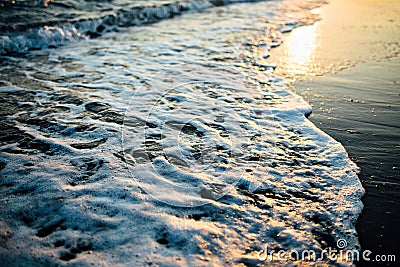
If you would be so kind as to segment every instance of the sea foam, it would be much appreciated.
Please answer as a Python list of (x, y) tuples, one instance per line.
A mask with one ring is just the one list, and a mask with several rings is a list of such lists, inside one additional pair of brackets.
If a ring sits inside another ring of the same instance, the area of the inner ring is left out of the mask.
[[(287, 31), (288, 27), (310, 23), (316, 19), (308, 13), (310, 8), (289, 6), (292, 13), (285, 22), (280, 1), (238, 4), (211, 9), (205, 13), (188, 14), (148, 26), (128, 28), (106, 34), (100, 38), (82, 41), (48, 51), (34, 51), (19, 57), (7, 57), (1, 67), (1, 96), (6, 102), (0, 125), (5, 137), (1, 139), (1, 242), (0, 260), (6, 265), (70, 265), (74, 266), (139, 265), (151, 264), (168, 266), (187, 265), (192, 266), (262, 264), (257, 254), (266, 246), (280, 250), (314, 250), (318, 253), (329, 247), (336, 248), (338, 240), (346, 240), (348, 249), (359, 249), (355, 224), (362, 207), (361, 198), (363, 189), (357, 176), (357, 167), (349, 158), (343, 146), (314, 126), (305, 116), (311, 112), (311, 108), (303, 99), (289, 91), (285, 80), (274, 75), (267, 58), (272, 48), (280, 43), (282, 31)], [(352, 265), (352, 261), (341, 262), (325, 259), (315, 264)], [(273, 261), (266, 264), (281, 266), (292, 262)]]

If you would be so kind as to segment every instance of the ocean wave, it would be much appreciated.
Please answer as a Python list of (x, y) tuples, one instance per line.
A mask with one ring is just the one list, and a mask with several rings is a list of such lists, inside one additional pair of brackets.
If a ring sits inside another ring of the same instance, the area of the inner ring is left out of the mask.
[[(83, 16), (80, 12), (76, 14), (73, 12), (82, 8), (82, 4), (75, 3), (70, 1), (61, 4), (66, 6), (67, 11), (59, 12), (55, 11), (53, 15), (50, 7), (44, 20), (40, 18), (32, 20), (29, 13), (18, 15), (20, 11), (15, 7), (10, 10), (3, 10), (11, 13), (9, 15), (3, 14), (2, 18), (5, 23), (1, 23), (0, 28), (3, 32), (0, 36), (0, 54), (23, 53), (28, 51), (59, 46), (74, 41), (98, 37), (107, 32), (114, 31), (121, 27), (137, 26), (145, 24), (153, 23), (176, 16), (189, 11), (199, 11), (212, 7), (242, 2), (257, 2), (253, 0), (194, 0), (192, 1), (181, 1), (177, 2), (165, 1), (147, 1), (146, 6), (140, 6), (127, 2), (118, 3), (111, 8), (98, 9), (93, 12), (93, 6), (85, 7), (90, 15)], [(18, 22), (7, 23), (9, 17)], [(19, 17), (24, 17), (22, 21)], [(15, 13), (17, 18), (13, 17)], [(40, 13), (35, 16), (40, 16)], [(135, 1), (141, 3), (142, 1)]]
[[(321, 252), (329, 247), (335, 249), (339, 240), (345, 239), (348, 249), (359, 249), (355, 224), (362, 207), (361, 198), (363, 189), (357, 175), (357, 166), (351, 161), (342, 145), (321, 131), (306, 118), (312, 109), (302, 98), (290, 92), (286, 81), (274, 74), (267, 55), (282, 41), (281, 30), (316, 21), (307, 8), (290, 5), (285, 16), (279, 1), (253, 4), (232, 5), (216, 8), (204, 13), (187, 14), (175, 19), (144, 27), (133, 27), (97, 38), (47, 51), (32, 51), (21, 57), (6, 57), (0, 65), (2, 111), (0, 125), (1, 181), (0, 260), (5, 266), (18, 265), (126, 266), (151, 264), (169, 266), (182, 265), (193, 266), (257, 264), (290, 265), (294, 262), (282, 260), (265, 262), (256, 257), (263, 248)], [(324, 259), (314, 265), (352, 266), (352, 261), (341, 262)], [(303, 260), (300, 264), (315, 264)]]

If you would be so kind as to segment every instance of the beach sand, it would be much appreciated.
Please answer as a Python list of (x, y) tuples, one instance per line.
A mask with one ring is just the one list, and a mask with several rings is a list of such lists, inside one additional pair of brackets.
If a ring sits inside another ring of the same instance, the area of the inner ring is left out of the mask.
[[(287, 260), (293, 249), (302, 253), (294, 264), (306, 265), (304, 252), (318, 254), (325, 248), (337, 246), (339, 240), (347, 239), (348, 249), (359, 249), (354, 223), (362, 209), (361, 197), (363, 192), (355, 164), (349, 160), (343, 146), (323, 133), (303, 116), (310, 113), (310, 106), (301, 98), (289, 92), (285, 81), (271, 73), (272, 68), (264, 62), (270, 52), (268, 48), (280, 44), (280, 26), (315, 22), (308, 12), (314, 5), (298, 9), (290, 4), (286, 13), (280, 18), (281, 1), (264, 1), (216, 8), (201, 12), (193, 12), (144, 27), (118, 28), (98, 39), (74, 42), (58, 48), (30, 52), (18, 58), (12, 56), (0, 62), (3, 108), (0, 117), (0, 126), (3, 134), (0, 138), (0, 196), (0, 258), (1, 266), (148, 266), (220, 266), (293, 265)], [(169, 18), (164, 5), (151, 10), (155, 18)], [(133, 9), (133, 13), (122, 12), (125, 17), (147, 17)], [(281, 256), (262, 259), (268, 251), (274, 250)], [(338, 263), (325, 257), (317, 265), (325, 265)], [(22, 42), (36, 38), (21, 36)], [(45, 37), (39, 47), (52, 39)], [(147, 1), (157, 5), (162, 1)], [(113, 26), (118, 27), (120, 21), (116, 20)], [(19, 41), (11, 47), (18, 48)], [(44, 31), (51, 37), (53, 32)]]
[[(360, 178), (366, 191), (363, 201), (365, 206), (358, 222), (357, 228), (362, 249), (373, 251), (371, 255), (384, 254), (395, 254), (399, 260), (397, 240), (400, 236), (400, 196), (399, 192), (400, 186), (399, 160), (400, 156), (400, 60), (399, 55), (400, 1), (390, 0), (375, 1), (371, 0), (334, 0), (320, 10), (322, 20), (314, 25), (297, 29), (285, 37), (283, 45), (274, 50), (270, 58), (278, 67), (276, 72), (290, 79), (292, 90), (301, 95), (313, 106), (313, 112), (309, 119), (314, 122), (317, 126), (343, 144), (351, 157), (361, 169)], [(376, 266), (377, 262), (360, 262), (358, 265)], [(384, 262), (393, 267), (395, 263)]]
[[(191, 13), (143, 27), (118, 29), (120, 20), (109, 21), (116, 30), (94, 40), (79, 41), (59, 48), (32, 52), (0, 61), (3, 108), (0, 113), (1, 175), (0, 266), (117, 265), (121, 266), (172, 265), (206, 266), (215, 265), (290, 265), (289, 261), (260, 262), (259, 253), (268, 249), (314, 251), (337, 247), (345, 237), (348, 249), (359, 249), (354, 225), (362, 207), (360, 199), (363, 192), (353, 163), (349, 160), (342, 146), (324, 134), (303, 116), (311, 112), (307, 102), (287, 91), (286, 82), (270, 73), (274, 67), (264, 62), (270, 52), (267, 48), (281, 43), (279, 27), (314, 22), (311, 15), (305, 20), (290, 3), (279, 21), (273, 14), (281, 7), (278, 0), (211, 9), (207, 12)], [(358, 227), (362, 246), (376, 254), (391, 254), (397, 252), (396, 239), (399, 235), (397, 214), (399, 137), (397, 116), (399, 109), (398, 80), (398, 4), (394, 1), (360, 1), (332, 0), (332, 4), (321, 9), (322, 21), (293, 31), (271, 57), (278, 67), (277, 72), (293, 81), (293, 89), (315, 107), (310, 118), (316, 125), (344, 144), (362, 170), (361, 178), (367, 191), (364, 201), (366, 206)], [(21, 36), (7, 51), (19, 51), (19, 44), (25, 45), (25, 36)], [(46, 37), (25, 48), (40, 48), (51, 39)], [(172, 13), (156, 10), (154, 19), (170, 18)], [(123, 18), (144, 17), (134, 13), (119, 12)], [(327, 259), (317, 264), (330, 265), (338, 263)], [(293, 264), (313, 264), (296, 260)], [(146, 4), (165, 2), (145, 0)], [(239, 48), (244, 37), (246, 48)], [(243, 50), (243, 61), (236, 57)], [(79, 5), (70, 12), (82, 11)], [(129, 19), (125, 26), (133, 25)]]

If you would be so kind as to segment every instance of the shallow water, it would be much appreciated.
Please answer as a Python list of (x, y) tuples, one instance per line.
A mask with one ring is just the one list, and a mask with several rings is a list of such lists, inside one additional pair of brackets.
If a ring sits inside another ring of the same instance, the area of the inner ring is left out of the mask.
[[(400, 236), (398, 195), (399, 189), (399, 171), (398, 166), (400, 133), (399, 128), (400, 101), (398, 75), (400, 64), (399, 56), (400, 49), (398, 32), (400, 28), (400, 2), (393, 0), (380, 1), (376, 0), (360, 1), (334, 0), (319, 10), (322, 19), (311, 26), (298, 28), (284, 37), (283, 44), (274, 50), (269, 59), (277, 65), (275, 72), (295, 82), (291, 87), (293, 91), (302, 96), (314, 109), (309, 119), (324, 131), (344, 145), (350, 156), (360, 168), (360, 179), (366, 191), (363, 201), (364, 208), (356, 227), (362, 249), (371, 251), (375, 254), (398, 254), (397, 236)], [(375, 266), (377, 262), (360, 262), (359, 266)], [(337, 13), (341, 13), (341, 19), (337, 20)]]
[[(319, 130), (304, 117), (312, 111), (308, 104), (288, 90), (286, 81), (272, 74), (274, 67), (268, 61), (270, 49), (280, 44), (282, 33), (296, 26), (312, 23), (317, 18), (308, 11), (319, 3), (312, 3), (307, 7), (299, 7), (290, 2), (271, 1), (218, 7), (145, 26), (118, 29), (105, 34), (100, 38), (76, 42), (54, 49), (30, 52), (22, 56), (4, 56), (1, 62), (1, 97), (5, 103), (2, 110), (1, 169), (1, 226), (4, 243), (0, 258), (8, 265), (16, 262), (20, 264), (123, 265), (152, 263), (169, 265), (180, 264), (192, 265), (258, 263), (257, 252), (266, 245), (271, 248), (291, 250), (335, 248), (337, 239), (347, 239), (349, 249), (359, 247), (354, 225), (362, 207), (360, 197), (364, 193), (357, 176), (357, 168), (340, 144)], [(285, 262), (271, 262), (279, 266)], [(329, 265), (326, 259), (321, 264)]]
[[(370, 62), (356, 66), (350, 70), (334, 75), (327, 75), (307, 83), (303, 82), (296, 85), (297, 92), (304, 93), (304, 98), (315, 105), (313, 115), (309, 118), (318, 126), (343, 144), (351, 157), (361, 169), (359, 176), (367, 194), (363, 197), (364, 208), (357, 225), (357, 229), (362, 249), (368, 249), (375, 254), (398, 254), (397, 237), (400, 233), (398, 226), (400, 219), (400, 208), (398, 204), (399, 180), (398, 159), (400, 155), (399, 147), (400, 133), (399, 129), (400, 99), (399, 93), (398, 72), (400, 61), (398, 57), (389, 61), (379, 62)], [(363, 263), (367, 266), (373, 266), (373, 263)], [(332, 90), (336, 92), (332, 96)]]

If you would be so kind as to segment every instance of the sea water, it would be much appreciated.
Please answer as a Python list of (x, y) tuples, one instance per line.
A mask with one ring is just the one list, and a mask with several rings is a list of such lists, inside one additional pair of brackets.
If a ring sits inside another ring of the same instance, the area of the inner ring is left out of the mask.
[[(2, 24), (0, 73), (1, 121), (1, 181), (0, 259), (6, 265), (139, 265), (152, 264), (165, 266), (188, 265), (252, 265), (264, 263), (258, 253), (267, 247), (276, 250), (314, 250), (318, 255), (325, 249), (338, 247), (338, 241), (346, 242), (344, 249), (360, 249), (354, 225), (362, 208), (363, 189), (357, 176), (357, 167), (348, 157), (342, 145), (318, 129), (306, 117), (312, 110), (305, 101), (288, 90), (287, 82), (273, 73), (275, 66), (267, 61), (272, 48), (280, 45), (282, 34), (294, 28), (315, 22), (318, 18), (312, 11), (325, 2), (309, 1), (300, 5), (295, 1), (212, 1), (121, 1), (112, 2), (68, 1), (52, 4), (46, 9), (37, 6), (32, 13), (34, 25), (19, 21), (14, 28)], [(342, 262), (325, 258), (317, 263), (352, 265), (352, 260)], [(11, 18), (26, 7), (5, 8)], [(291, 264), (283, 259), (267, 262), (273, 265)], [(36, 12), (49, 14), (50, 19), (35, 17)]]

